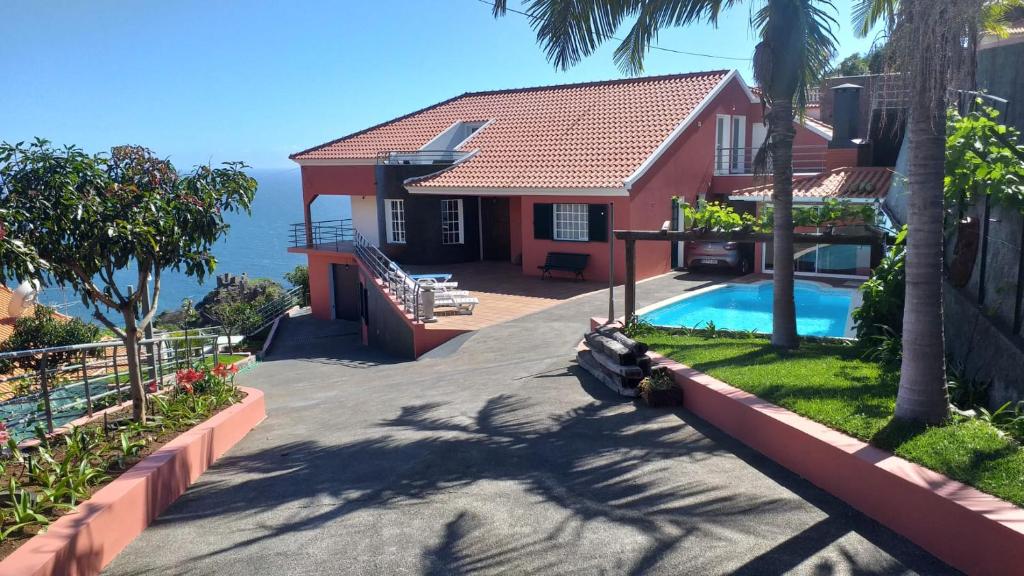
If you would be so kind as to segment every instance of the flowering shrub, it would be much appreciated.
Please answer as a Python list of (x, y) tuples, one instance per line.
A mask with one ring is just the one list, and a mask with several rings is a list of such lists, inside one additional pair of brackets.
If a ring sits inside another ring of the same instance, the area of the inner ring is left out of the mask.
[[(90, 497), (97, 487), (109, 482), (111, 474), (125, 470), (163, 442), (207, 419), (215, 412), (238, 401), (240, 395), (232, 380), (237, 368), (218, 364), (215, 368), (198, 367), (176, 371), (176, 387), (168, 394), (154, 394), (151, 398), (156, 417), (149, 423), (94, 424), (73, 428), (61, 435), (61, 440), (57, 442), (43, 430), (38, 436), (39, 444), (22, 452), (15, 441), (7, 436), (6, 426), (0, 420), (0, 443), (6, 442), (6, 455), (0, 459), (0, 483), (7, 491), (0, 500), (0, 544), (9, 538), (26, 539), (42, 531), (49, 522)], [(157, 391), (157, 381), (150, 381), (145, 384), (150, 393)]]

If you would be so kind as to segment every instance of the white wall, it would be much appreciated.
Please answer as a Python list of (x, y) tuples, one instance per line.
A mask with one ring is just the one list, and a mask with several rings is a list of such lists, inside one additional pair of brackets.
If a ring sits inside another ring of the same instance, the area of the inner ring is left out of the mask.
[(351, 196), (351, 210), (353, 226), (357, 232), (365, 238), (372, 245), (377, 246), (379, 242), (376, 196)]

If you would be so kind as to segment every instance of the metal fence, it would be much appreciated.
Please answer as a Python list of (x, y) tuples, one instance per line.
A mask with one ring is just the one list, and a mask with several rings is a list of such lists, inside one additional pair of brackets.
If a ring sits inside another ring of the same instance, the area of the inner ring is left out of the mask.
[[(97, 410), (119, 403), (129, 398), (128, 360), (124, 343), (118, 340), (85, 344), (0, 353), (0, 362), (17, 367), (4, 376), (0, 376), (0, 417), (14, 438), (19, 439), (32, 435), (37, 426), (42, 425), (47, 432), (82, 416), (90, 416)], [(209, 330), (175, 335), (164, 334), (137, 343), (137, 352), (147, 390), (154, 385), (158, 389), (173, 384), (176, 371), (199, 364), (214, 366), (219, 363), (218, 334)]]
[(308, 227), (304, 222), (291, 224), (290, 243), (291, 247), (314, 248), (333, 248), (337, 250), (347, 250), (354, 237), (354, 230), (351, 219), (340, 219), (311, 222)]

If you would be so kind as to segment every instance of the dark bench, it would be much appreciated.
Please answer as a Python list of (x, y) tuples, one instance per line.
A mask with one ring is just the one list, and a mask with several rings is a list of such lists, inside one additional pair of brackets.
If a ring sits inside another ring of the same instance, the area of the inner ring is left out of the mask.
[(537, 267), (542, 271), (542, 280), (545, 276), (549, 276), (551, 271), (562, 271), (574, 273), (574, 279), (584, 280), (583, 271), (586, 267), (590, 256), (587, 254), (549, 252), (546, 257), (545, 264)]

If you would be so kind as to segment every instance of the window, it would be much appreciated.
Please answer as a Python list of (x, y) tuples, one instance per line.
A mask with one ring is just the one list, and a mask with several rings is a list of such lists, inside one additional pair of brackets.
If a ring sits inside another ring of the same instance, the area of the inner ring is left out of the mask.
[(745, 136), (746, 118), (743, 116), (732, 116), (731, 120), (732, 124), (732, 129), (730, 141), (733, 147), (733, 153), (731, 156), (731, 172), (739, 174), (745, 173), (745, 158), (748, 151), (745, 147)]
[(462, 199), (446, 199), (441, 201), (441, 228), (442, 244), (450, 245), (464, 243), (463, 230), (463, 203)]
[(404, 200), (398, 199), (385, 199), (385, 206), (386, 210), (385, 214), (386, 236), (388, 243), (397, 244), (402, 244), (406, 243), (406, 229), (404, 205)]
[(585, 241), (589, 240), (588, 208), (588, 204), (554, 204), (554, 240)]

